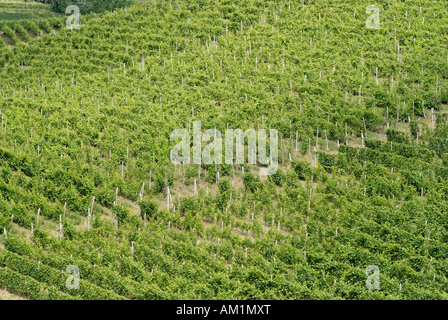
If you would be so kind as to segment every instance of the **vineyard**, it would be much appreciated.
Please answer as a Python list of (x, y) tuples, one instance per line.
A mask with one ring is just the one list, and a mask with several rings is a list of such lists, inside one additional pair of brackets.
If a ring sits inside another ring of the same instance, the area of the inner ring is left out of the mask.
[[(448, 18), (446, 2), (425, 0), (390, 1), (338, 0), (269, 0), (147, 0), (116, 10), (81, 15), (81, 29), (67, 29), (64, 17), (0, 22), (0, 289), (28, 299), (448, 299)], [(277, 129), (279, 133), (278, 171), (274, 175), (260, 176), (261, 164), (173, 164), (169, 152), (177, 142), (169, 140), (172, 131), (180, 128), (192, 131), (193, 121), (201, 121), (202, 129)], [(380, 29), (366, 28), (367, 6), (378, 5)], [(377, 266), (380, 280), (378, 289), (366, 288), (367, 267)], [(79, 267), (79, 289), (69, 289), (67, 266)]]
[(52, 11), (49, 6), (42, 3), (37, 2), (29, 0), (0, 0), (0, 21), (7, 20), (15, 20), (13, 21), (28, 19), (35, 19), (52, 18), (60, 16)]

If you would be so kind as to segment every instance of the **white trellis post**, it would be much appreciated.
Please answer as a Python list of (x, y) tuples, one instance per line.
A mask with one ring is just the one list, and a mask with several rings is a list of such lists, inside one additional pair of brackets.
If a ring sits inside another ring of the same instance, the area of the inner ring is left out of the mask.
[(87, 227), (88, 231), (90, 229), (90, 225), (91, 213), (90, 208), (88, 208), (88, 214)]
[(378, 86), (378, 67), (376, 67), (376, 83)]
[(143, 182), (141, 190), (139, 195), (139, 199), (142, 200), (143, 199), (144, 187), (145, 183)]
[(167, 208), (169, 211), (170, 207), (170, 200), (169, 202), (170, 198), (170, 191), (168, 185), (167, 188)]
[(299, 150), (298, 149), (298, 131), (296, 131), (296, 135), (295, 146), (295, 151)]
[(93, 196), (92, 200), (91, 209), (92, 214), (93, 212), (93, 211), (95, 200), (95, 196)]
[(59, 230), (60, 228), (59, 233), (60, 238), (62, 238), (62, 232), (63, 228), (62, 223), (62, 217), (60, 214), (59, 221), (60, 219), (59, 226)]
[(347, 123), (345, 123), (345, 131), (346, 145), (348, 145), (348, 140), (347, 127)]
[(310, 159), (311, 157), (311, 138), (309, 138), (308, 148)]

